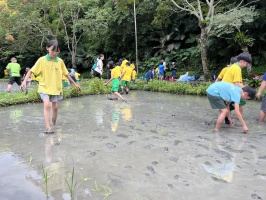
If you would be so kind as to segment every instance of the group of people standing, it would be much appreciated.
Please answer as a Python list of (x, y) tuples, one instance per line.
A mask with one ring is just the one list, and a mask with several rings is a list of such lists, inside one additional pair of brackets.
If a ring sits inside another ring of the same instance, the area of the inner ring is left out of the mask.
[(148, 71), (145, 75), (145, 78), (148, 83), (151, 79), (155, 78), (155, 73), (157, 78), (157, 79), (162, 80), (172, 80), (176, 79), (177, 67), (174, 61), (173, 63), (172, 61), (171, 66), (171, 77), (170, 77), (166, 75), (167, 69), (167, 65), (164, 59), (162, 59), (160, 63), (156, 68), (152, 67), (150, 67)]
[[(126, 101), (122, 95), (124, 93), (128, 94), (131, 83), (135, 83), (136, 75), (135, 67), (134, 63), (130, 63), (127, 59), (123, 58), (122, 58), (115, 64), (114, 65), (113, 61), (109, 61), (107, 65), (108, 70), (107, 75), (108, 73), (108, 81), (104, 84), (107, 86), (111, 81), (112, 83), (112, 87), (111, 89), (112, 97), (107, 99), (111, 100), (118, 100), (118, 97), (124, 101), (126, 102)], [(120, 81), (121, 79), (121, 92), (119, 92)]]
[[(242, 53), (235, 57), (231, 57), (230, 64), (224, 68), (223, 68), (216, 80), (213, 84), (209, 86), (207, 90), (206, 89), (208, 99), (213, 110), (214, 108), (219, 110), (217, 122), (215, 128), (216, 131), (220, 131), (223, 123), (229, 124), (232, 128), (235, 124), (233, 120), (231, 114), (232, 109), (242, 125), (244, 133), (248, 133), (248, 128), (243, 118), (243, 106), (247, 103), (246, 100), (254, 99), (255, 97), (260, 98), (262, 91), (266, 85), (266, 73), (264, 74), (260, 88), (256, 95), (256, 89), (249, 86), (244, 86), (242, 79), (242, 69), (248, 67), (252, 62), (252, 56), (248, 53)], [(259, 117), (260, 122), (264, 121), (266, 114), (266, 96), (264, 96), (261, 106)]]

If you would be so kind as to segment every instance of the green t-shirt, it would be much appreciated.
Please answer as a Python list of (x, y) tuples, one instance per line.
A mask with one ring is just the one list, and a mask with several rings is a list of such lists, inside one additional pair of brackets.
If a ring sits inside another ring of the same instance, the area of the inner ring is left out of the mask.
[(10, 76), (15, 77), (20, 77), (20, 72), (21, 68), (19, 64), (17, 63), (9, 63), (6, 68), (7, 70), (8, 68)]

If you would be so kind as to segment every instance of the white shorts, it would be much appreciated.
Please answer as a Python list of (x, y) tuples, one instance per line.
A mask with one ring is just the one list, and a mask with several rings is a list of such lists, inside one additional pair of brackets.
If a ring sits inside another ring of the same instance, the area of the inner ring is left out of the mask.
[(52, 102), (57, 102), (63, 99), (63, 95), (50, 95), (42, 93), (39, 93), (42, 100), (43, 99), (49, 99), (51, 103)]

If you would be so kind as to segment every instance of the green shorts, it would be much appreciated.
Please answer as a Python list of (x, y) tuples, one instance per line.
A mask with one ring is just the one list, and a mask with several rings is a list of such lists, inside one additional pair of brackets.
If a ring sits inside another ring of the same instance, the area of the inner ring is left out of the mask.
[(111, 92), (118, 92), (119, 88), (119, 80), (120, 79), (116, 78), (112, 80), (112, 85)]
[(130, 82), (128, 81), (122, 80), (121, 82), (121, 86), (123, 86), (124, 88), (124, 86), (128, 88), (130, 87)]
[(217, 96), (213, 96), (207, 93), (207, 96), (209, 101), (212, 108), (213, 109), (224, 109), (226, 108), (226, 104), (225, 102), (221, 97)]
[(248, 102), (246, 100), (242, 100), (241, 98), (240, 103), (239, 105), (242, 106), (246, 104)]
[[(241, 98), (239, 105), (239, 106), (243, 107), (247, 102), (246, 100), (242, 100)], [(235, 109), (234, 106), (234, 102), (231, 102), (230, 105), (230, 111), (234, 110)]]

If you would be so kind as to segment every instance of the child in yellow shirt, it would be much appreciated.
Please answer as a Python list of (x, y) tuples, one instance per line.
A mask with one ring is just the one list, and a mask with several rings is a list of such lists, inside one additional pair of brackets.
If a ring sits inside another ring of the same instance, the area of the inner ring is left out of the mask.
[(47, 43), (46, 48), (48, 52), (46, 55), (38, 59), (34, 66), (29, 70), (23, 82), (20, 86), (22, 90), (26, 89), (26, 80), (30, 77), (32, 73), (36, 74), (40, 74), (40, 78), (38, 90), (40, 96), (43, 101), (44, 109), (44, 117), (45, 121), (46, 129), (45, 133), (51, 133), (55, 132), (51, 129), (50, 120), (50, 111), (52, 107), (52, 124), (55, 124), (56, 122), (58, 110), (58, 101), (63, 100), (62, 79), (62, 75), (66, 76), (68, 80), (74, 84), (76, 88), (80, 89), (80, 86), (74, 82), (72, 78), (70, 77), (67, 69), (62, 59), (58, 57), (59, 49), (59, 45), (57, 40), (52, 40)]

